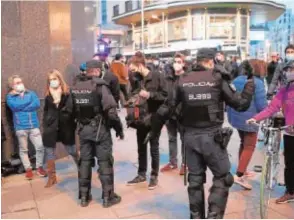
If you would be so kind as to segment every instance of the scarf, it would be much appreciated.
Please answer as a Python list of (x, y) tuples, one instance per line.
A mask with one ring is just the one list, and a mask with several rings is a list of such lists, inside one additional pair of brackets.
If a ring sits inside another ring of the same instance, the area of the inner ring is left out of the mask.
[(50, 87), (49, 90), (51, 95), (53, 99), (53, 103), (57, 106), (55, 107), (58, 107), (61, 100), (62, 91), (61, 87), (59, 87), (56, 89), (54, 89)]

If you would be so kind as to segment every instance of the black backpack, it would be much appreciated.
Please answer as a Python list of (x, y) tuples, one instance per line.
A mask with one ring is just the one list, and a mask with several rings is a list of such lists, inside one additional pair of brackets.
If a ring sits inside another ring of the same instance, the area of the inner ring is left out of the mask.
[[(127, 127), (130, 127), (135, 129), (142, 128), (150, 128), (151, 126), (151, 115), (149, 112), (148, 106), (147, 99), (140, 97), (138, 93), (130, 97), (126, 104), (125, 105), (127, 113), (126, 119)], [(140, 89), (137, 90), (140, 91), (141, 89), (145, 89), (145, 81), (143, 78), (140, 82)]]
[(136, 129), (141, 128), (150, 128), (151, 124), (151, 115), (148, 110), (148, 108), (147, 99), (140, 97), (138, 93), (129, 99), (125, 106), (127, 111), (126, 121), (128, 127), (131, 127)]

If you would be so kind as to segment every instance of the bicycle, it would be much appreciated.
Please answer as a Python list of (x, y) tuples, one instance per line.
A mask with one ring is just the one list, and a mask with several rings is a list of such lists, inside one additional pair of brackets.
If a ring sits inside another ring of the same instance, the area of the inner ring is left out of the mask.
[[(278, 180), (279, 164), (279, 156), (281, 136), (281, 132), (287, 128), (292, 126), (280, 126), (274, 123), (276, 126), (268, 126), (268, 127), (263, 124), (261, 130), (268, 135), (265, 136), (265, 150), (266, 148), (262, 169), (262, 173), (260, 187), (260, 215), (262, 219), (267, 218), (267, 211), (271, 196), (271, 193), (276, 185)], [(256, 123), (251, 123), (258, 126), (260, 125)]]

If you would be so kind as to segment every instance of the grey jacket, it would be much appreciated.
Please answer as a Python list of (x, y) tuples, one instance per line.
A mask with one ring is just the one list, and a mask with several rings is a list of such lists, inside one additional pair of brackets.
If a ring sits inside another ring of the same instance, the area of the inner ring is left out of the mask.
[(276, 89), (279, 82), (282, 84), (280, 85), (286, 85), (287, 83), (286, 79), (283, 73), (283, 69), (285, 65), (285, 63), (280, 63), (276, 68), (275, 72), (268, 90), (268, 94), (271, 95), (275, 92), (275, 88)]

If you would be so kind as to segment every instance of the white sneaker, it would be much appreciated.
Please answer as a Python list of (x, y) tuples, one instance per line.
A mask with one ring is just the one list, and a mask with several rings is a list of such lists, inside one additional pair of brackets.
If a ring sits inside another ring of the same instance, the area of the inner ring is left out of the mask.
[(247, 190), (251, 190), (252, 188), (252, 186), (245, 180), (244, 176), (240, 177), (239, 177), (236, 175), (234, 175), (234, 183), (238, 184), (243, 187), (243, 188)]

